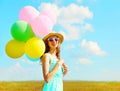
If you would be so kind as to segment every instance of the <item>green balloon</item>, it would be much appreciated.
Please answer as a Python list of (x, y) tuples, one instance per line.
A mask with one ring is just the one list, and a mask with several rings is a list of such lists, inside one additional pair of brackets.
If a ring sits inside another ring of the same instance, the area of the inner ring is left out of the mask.
[(24, 21), (18, 21), (14, 23), (11, 28), (11, 33), (14, 39), (19, 40), (17, 41), (22, 41), (26, 42), (28, 40), (33, 37), (35, 37), (34, 31), (33, 33), (31, 26), (26, 22)]

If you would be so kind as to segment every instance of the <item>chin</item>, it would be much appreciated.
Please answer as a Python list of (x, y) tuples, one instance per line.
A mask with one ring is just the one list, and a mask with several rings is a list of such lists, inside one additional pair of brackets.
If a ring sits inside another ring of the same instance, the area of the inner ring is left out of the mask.
[(58, 46), (56, 45), (51, 46), (54, 48), (55, 48)]

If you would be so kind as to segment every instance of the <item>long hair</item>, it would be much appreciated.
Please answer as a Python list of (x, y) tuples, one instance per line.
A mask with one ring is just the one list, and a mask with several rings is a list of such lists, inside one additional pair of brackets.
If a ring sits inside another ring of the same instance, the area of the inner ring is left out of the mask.
[[(56, 56), (60, 61), (60, 43), (58, 43), (58, 46), (56, 48)], [(46, 41), (44, 41), (46, 49), (45, 47), (45, 53), (48, 53), (50, 50), (50, 48), (48, 44), (48, 43), (47, 39)]]

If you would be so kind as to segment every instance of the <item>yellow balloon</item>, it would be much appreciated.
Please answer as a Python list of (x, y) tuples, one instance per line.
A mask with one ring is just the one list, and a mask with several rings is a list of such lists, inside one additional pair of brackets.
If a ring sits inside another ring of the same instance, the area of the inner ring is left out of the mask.
[(12, 58), (17, 58), (21, 57), (24, 53), (24, 49), (25, 43), (24, 42), (20, 42), (16, 40), (12, 40), (8, 41), (8, 43), (6, 45), (5, 50), (7, 55)]
[(26, 42), (25, 47), (25, 52), (29, 57), (33, 58), (37, 58), (42, 56), (45, 51), (45, 45), (42, 39), (35, 37), (30, 39)]

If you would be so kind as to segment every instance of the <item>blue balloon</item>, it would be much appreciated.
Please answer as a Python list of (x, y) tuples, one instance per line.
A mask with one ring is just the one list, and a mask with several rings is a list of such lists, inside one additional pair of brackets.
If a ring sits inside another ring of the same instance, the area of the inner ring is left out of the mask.
[(39, 58), (30, 58), (30, 57), (26, 55), (26, 56), (28, 59), (29, 60), (33, 62), (36, 62), (42, 60)]

